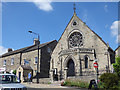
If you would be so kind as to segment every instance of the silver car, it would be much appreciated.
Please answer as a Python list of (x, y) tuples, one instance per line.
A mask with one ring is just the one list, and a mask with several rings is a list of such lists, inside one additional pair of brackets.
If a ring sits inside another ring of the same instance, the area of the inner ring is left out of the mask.
[(18, 79), (16, 75), (12, 74), (0, 74), (0, 90), (27, 90), (27, 89), (24, 85), (20, 84), (20, 80)]

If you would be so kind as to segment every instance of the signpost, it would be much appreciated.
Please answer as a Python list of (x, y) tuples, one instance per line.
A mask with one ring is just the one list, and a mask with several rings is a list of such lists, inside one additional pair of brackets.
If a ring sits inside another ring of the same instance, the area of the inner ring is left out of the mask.
[(96, 84), (98, 81), (98, 64), (96, 59), (94, 62), (94, 67), (96, 71)]
[(96, 61), (94, 64), (94, 68), (98, 68), (98, 63)]
[(0, 68), (0, 72), (5, 72), (6, 70), (6, 68)]
[(90, 80), (89, 88), (87, 89), (91, 89), (92, 87), (93, 84), (95, 89), (96, 90), (97, 90), (98, 86), (97, 88), (98, 78), (98, 65), (97, 61), (99, 60), (95, 59), (93, 65), (96, 71), (96, 82), (94, 79)]

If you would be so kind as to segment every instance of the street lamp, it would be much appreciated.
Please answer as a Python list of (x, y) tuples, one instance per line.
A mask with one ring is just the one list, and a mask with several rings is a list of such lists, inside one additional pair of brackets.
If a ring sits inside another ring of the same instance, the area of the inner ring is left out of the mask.
[(31, 31), (29, 31), (27, 32), (32, 33), (38, 36), (38, 41), (39, 39), (39, 34), (36, 33)]
[[(38, 54), (37, 67), (37, 75), (36, 73), (37, 79), (37, 85), (39, 82), (38, 73), (39, 75), (38, 71), (39, 73), (39, 43), (37, 43), (38, 45)], [(34, 34), (38, 36), (38, 42), (39, 40), (39, 34), (36, 33), (31, 31), (27, 31), (30, 33)]]

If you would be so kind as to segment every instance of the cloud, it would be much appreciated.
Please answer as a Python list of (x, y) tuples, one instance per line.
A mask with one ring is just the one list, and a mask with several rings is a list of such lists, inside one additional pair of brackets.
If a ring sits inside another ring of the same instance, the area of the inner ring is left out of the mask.
[(105, 12), (108, 12), (108, 5), (105, 5), (104, 8)]
[(1, 55), (7, 52), (7, 48), (6, 48), (2, 46), (0, 46), (0, 55)]
[(111, 30), (111, 35), (114, 37), (116, 37), (116, 43), (119, 43), (120, 41), (120, 31), (117, 30), (120, 30), (120, 21), (114, 21), (111, 26), (110, 28)]
[(116, 43), (120, 44), (120, 36), (119, 34), (116, 38)]
[(111, 26), (111, 28), (110, 26), (112, 36), (114, 36), (118, 35), (118, 23), (120, 23), (120, 21), (114, 21)]
[(52, 4), (51, 6), (52, 0), (26, 0), (32, 2), (38, 7), (38, 9), (45, 11), (52, 11), (53, 9)]

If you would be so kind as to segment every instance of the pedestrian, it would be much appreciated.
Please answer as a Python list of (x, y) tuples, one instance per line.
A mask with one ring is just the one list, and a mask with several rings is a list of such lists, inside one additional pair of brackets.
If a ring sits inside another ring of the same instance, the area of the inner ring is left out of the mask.
[(31, 81), (31, 72), (29, 72), (28, 75), (28, 82), (30, 85)]

